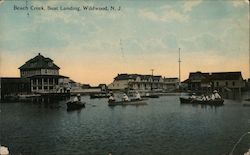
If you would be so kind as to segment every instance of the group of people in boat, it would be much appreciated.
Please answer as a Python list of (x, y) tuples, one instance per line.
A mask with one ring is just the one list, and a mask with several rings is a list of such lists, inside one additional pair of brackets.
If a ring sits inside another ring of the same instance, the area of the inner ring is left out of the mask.
[[(200, 100), (203, 101), (209, 101), (218, 100), (222, 99), (217, 90), (214, 90), (212, 94), (208, 95), (206, 95), (202, 94)], [(198, 100), (198, 99), (193, 93), (190, 98), (190, 99), (194, 100)]]
[[(125, 92), (122, 97), (122, 101), (127, 102), (131, 101), (131, 100)], [(135, 93), (135, 98), (132, 99), (134, 100), (141, 100), (141, 97), (139, 92), (137, 90)], [(109, 101), (115, 102), (115, 98), (113, 93), (112, 92), (109, 98)]]

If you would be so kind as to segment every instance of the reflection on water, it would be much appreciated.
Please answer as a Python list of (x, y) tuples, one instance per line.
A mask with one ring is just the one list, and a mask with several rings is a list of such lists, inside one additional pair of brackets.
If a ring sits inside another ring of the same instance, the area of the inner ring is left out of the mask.
[[(219, 107), (200, 105), (186, 105), (180, 104), (178, 96), (165, 96), (155, 99), (149, 99), (147, 106), (136, 107), (132, 106), (110, 108), (107, 103), (107, 99), (95, 99), (91, 100), (86, 95), (81, 99), (87, 102), (86, 107), (80, 110), (76, 111), (67, 112), (66, 101), (56, 102), (48, 104), (44, 103), (1, 103), (1, 110), (0, 129), (1, 134), (0, 139), (1, 144), (8, 146), (12, 154), (21, 154), (51, 155), (58, 154), (62, 155), (75, 154), (106, 154), (111, 151), (114, 154), (124, 155), (139, 154), (149, 155), (153, 154), (186, 155), (223, 155), (229, 153), (236, 142), (243, 133), (250, 130), (250, 107), (242, 107), (243, 100), (238, 100), (226, 99), (224, 106)], [(250, 146), (250, 137), (246, 136), (236, 149), (234, 154), (243, 154)]]
[(246, 99), (250, 98), (250, 92), (244, 92), (236, 91), (232, 91), (230, 92), (226, 92), (222, 93), (223, 98), (228, 99), (241, 101)]

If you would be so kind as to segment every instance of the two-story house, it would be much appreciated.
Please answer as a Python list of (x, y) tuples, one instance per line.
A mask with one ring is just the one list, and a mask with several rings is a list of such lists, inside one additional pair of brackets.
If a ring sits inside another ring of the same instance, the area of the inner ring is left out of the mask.
[(20, 68), (19, 66), (20, 72), (21, 79), (22, 78), (29, 78), (31, 83), (31, 92), (42, 93), (53, 93), (58, 92), (59, 89), (61, 89), (59, 85), (59, 79), (64, 78), (69, 78), (64, 76), (59, 75), (59, 70), (60, 68), (55, 64), (54, 63), (52, 59), (44, 57), (44, 56), (39, 53), (38, 55), (31, 59), (26, 62)]

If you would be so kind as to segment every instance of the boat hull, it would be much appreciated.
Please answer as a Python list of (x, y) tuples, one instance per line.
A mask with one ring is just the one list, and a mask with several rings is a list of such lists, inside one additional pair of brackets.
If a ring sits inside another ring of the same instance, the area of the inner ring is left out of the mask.
[(75, 110), (80, 109), (84, 107), (85, 107), (85, 102), (75, 102), (69, 101), (71, 102), (67, 102), (67, 110)]
[(197, 104), (206, 105), (210, 105), (219, 106), (224, 104), (224, 100), (222, 99), (204, 101), (200, 100), (195, 100), (188, 98), (184, 98), (180, 97), (180, 103), (183, 104)]
[(109, 98), (111, 96), (107, 94), (91, 94), (90, 97), (91, 99), (102, 98)]
[(133, 100), (129, 101), (109, 101), (108, 104), (110, 106), (119, 106), (117, 105), (123, 106), (132, 105), (137, 106), (142, 105), (146, 105), (148, 104), (144, 101), (146, 100)]
[(150, 95), (148, 96), (143, 96), (143, 98), (159, 98), (159, 95)]

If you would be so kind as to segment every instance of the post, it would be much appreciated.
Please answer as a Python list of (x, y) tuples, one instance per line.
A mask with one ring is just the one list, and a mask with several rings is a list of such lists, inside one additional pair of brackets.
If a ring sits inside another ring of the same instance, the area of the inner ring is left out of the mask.
[(179, 61), (178, 59), (179, 65), (179, 87), (181, 84), (181, 65), (180, 52), (180, 47), (179, 50)]

